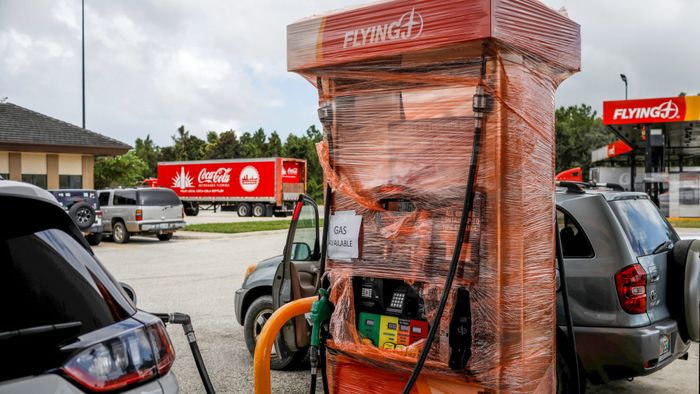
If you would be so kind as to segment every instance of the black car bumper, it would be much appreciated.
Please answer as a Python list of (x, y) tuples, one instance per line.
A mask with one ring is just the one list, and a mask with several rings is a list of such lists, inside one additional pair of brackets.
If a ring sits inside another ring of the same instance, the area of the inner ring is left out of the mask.
[(682, 341), (678, 332), (677, 323), (670, 318), (644, 327), (628, 328), (594, 327), (575, 327), (578, 354), (589, 376), (594, 383), (603, 383), (612, 380), (648, 375), (663, 368), (688, 351), (689, 344)]

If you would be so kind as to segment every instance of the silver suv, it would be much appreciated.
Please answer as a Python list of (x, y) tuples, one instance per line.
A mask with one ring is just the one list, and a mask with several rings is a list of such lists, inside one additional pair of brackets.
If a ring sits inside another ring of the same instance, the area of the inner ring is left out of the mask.
[[(585, 390), (586, 378), (596, 385), (613, 380), (651, 374), (679, 358), (686, 359), (690, 341), (699, 341), (700, 269), (700, 240), (681, 240), (672, 227), (645, 194), (597, 188), (570, 183), (568, 188), (559, 188), (555, 194), (558, 229), (562, 245), (571, 312), (577, 345), (576, 358), (567, 338), (562, 296), (557, 288), (557, 393), (573, 393), (577, 383)], [(279, 266), (283, 264), (283, 256), (276, 256), (248, 267), (242, 287), (235, 294), (235, 309), (237, 320), (243, 326), (246, 343), (252, 355), (260, 330), (274, 310), (272, 292)], [(306, 252), (301, 259), (293, 258), (293, 272), (298, 274), (290, 279), (305, 295), (314, 294), (319, 265), (318, 256)], [(283, 369), (298, 365), (305, 355), (305, 349), (293, 350), (296, 345), (284, 339), (277, 342), (271, 362), (272, 369)], [(318, 217), (317, 207), (310, 199), (304, 199), (299, 218)], [(296, 244), (295, 231), (297, 219), (292, 219), (287, 245)], [(581, 381), (575, 382), (575, 359), (580, 367)], [(303, 241), (309, 245), (317, 243), (319, 233), (317, 229), (315, 241)]]
[(170, 240), (176, 230), (185, 226), (183, 205), (178, 196), (172, 190), (165, 188), (126, 188), (118, 189), (101, 190), (98, 195), (99, 203), (103, 213), (104, 234), (110, 234), (115, 242), (120, 243), (128, 242), (132, 234), (155, 234), (162, 241)]

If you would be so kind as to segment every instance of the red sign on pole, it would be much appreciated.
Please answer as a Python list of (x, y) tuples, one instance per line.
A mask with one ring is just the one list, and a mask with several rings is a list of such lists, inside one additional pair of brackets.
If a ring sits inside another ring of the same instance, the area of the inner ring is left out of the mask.
[(669, 98), (658, 98), (634, 100), (610, 101), (603, 102), (603, 120), (605, 125), (677, 122), (684, 121), (686, 116), (686, 101), (684, 97), (673, 97)]

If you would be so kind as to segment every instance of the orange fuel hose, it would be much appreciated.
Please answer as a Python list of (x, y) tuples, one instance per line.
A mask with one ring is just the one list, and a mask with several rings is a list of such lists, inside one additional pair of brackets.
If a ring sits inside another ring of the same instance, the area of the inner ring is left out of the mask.
[(293, 301), (286, 304), (273, 313), (263, 327), (257, 341), (254, 357), (254, 392), (257, 394), (271, 394), (270, 373), (270, 354), (277, 335), (285, 323), (292, 318), (310, 311), (313, 303), (318, 299), (317, 295)]

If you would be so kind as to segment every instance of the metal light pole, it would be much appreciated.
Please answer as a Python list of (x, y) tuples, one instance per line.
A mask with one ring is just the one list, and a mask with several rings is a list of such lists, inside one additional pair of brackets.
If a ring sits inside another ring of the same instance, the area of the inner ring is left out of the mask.
[(629, 99), (628, 98), (628, 82), (627, 78), (625, 74), (620, 74), (620, 76), (625, 85), (625, 100)]
[(84, 0), (82, 0), (82, 128), (85, 129), (85, 37), (84, 30), (85, 32), (84, 21)]

